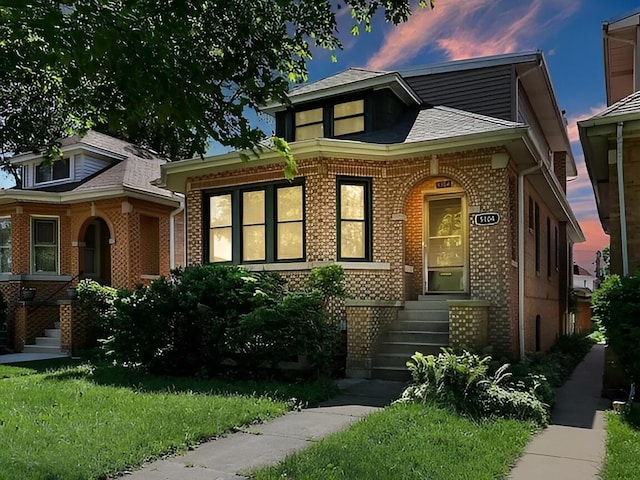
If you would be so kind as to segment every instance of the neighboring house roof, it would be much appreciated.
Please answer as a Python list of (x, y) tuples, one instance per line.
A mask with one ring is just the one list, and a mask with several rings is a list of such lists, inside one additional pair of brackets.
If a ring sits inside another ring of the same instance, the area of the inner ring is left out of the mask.
[(611, 105), (617, 101), (640, 89), (640, 78), (634, 71), (637, 67), (636, 54), (640, 23), (640, 11), (625, 17), (602, 24), (604, 60), (605, 85), (607, 105)]
[(370, 143), (389, 144), (418, 142), (491, 132), (500, 130), (526, 126), (521, 123), (507, 121), (443, 106), (437, 106), (412, 112), (406, 115), (404, 119), (392, 128), (384, 130), (346, 136), (345, 139), (354, 140)]
[(573, 274), (576, 275), (586, 276), (596, 278), (589, 271), (577, 264), (573, 264)]
[(634, 114), (640, 113), (640, 90), (620, 100), (592, 117), (590, 119), (596, 119), (605, 118), (612, 119), (621, 115)]
[(624, 138), (640, 134), (640, 90), (620, 100), (604, 110), (587, 119), (578, 122), (578, 128), (587, 168), (594, 192), (600, 219), (605, 232), (609, 233), (609, 224), (610, 194), (616, 194), (616, 190), (610, 193), (609, 180), (609, 160), (610, 142), (616, 140), (618, 124), (621, 124)]
[[(159, 200), (163, 203), (180, 204), (179, 196), (170, 191), (156, 186), (150, 183), (161, 175), (161, 165), (168, 161), (159, 157), (154, 152), (125, 141), (94, 131), (89, 131), (84, 137), (72, 136), (61, 140), (62, 151), (89, 150), (112, 158), (113, 164), (79, 181), (26, 189), (13, 188), (0, 191), (0, 202), (5, 203), (13, 201), (69, 202), (95, 198), (106, 198), (132, 194), (145, 197), (152, 201)], [(25, 154), (14, 157), (19, 164), (42, 155)]]

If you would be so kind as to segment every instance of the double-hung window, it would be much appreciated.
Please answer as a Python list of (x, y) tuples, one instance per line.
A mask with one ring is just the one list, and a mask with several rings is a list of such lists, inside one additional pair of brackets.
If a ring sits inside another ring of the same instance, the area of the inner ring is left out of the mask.
[(68, 157), (51, 162), (44, 162), (44, 161), (35, 167), (35, 183), (42, 183), (66, 179), (70, 178), (70, 161)]
[(333, 136), (339, 136), (354, 133), (362, 132), (365, 130), (364, 113), (364, 99), (359, 99), (334, 105), (333, 110)]
[(58, 218), (32, 218), (31, 226), (32, 228), (32, 273), (58, 274), (59, 255)]
[(371, 261), (371, 220), (372, 216), (371, 211), (371, 179), (339, 178), (337, 183), (338, 225), (338, 254), (339, 260), (350, 261)]
[(302, 183), (296, 184), (285, 183), (254, 186), (244, 189), (239, 188), (218, 193), (214, 192), (207, 194), (208, 200), (205, 215), (209, 222), (207, 236), (208, 240), (207, 261), (212, 262), (247, 263), (303, 260), (305, 256), (304, 249), (304, 187)]
[(323, 107), (295, 112), (295, 139), (296, 141), (314, 138), (319, 138), (324, 136), (324, 132)]
[(11, 222), (10, 218), (0, 218), (0, 273), (11, 273)]

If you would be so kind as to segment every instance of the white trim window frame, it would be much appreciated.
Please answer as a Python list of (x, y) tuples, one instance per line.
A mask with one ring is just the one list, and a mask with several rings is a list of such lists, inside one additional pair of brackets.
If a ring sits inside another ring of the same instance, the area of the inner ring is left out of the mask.
[(11, 273), (11, 217), (0, 217), (0, 273), (4, 274)]
[(59, 216), (31, 216), (31, 274), (59, 275), (60, 262)]
[[(51, 164), (47, 165), (45, 160), (33, 164), (33, 185), (43, 185), (67, 181), (73, 178), (72, 172), (74, 171), (74, 163), (73, 156), (69, 156), (55, 161)], [(40, 169), (45, 169), (49, 172), (45, 179), (41, 179)], [(63, 174), (66, 169), (66, 173), (66, 176), (61, 176), (61, 171)], [(66, 164), (66, 168), (65, 170), (60, 167)]]

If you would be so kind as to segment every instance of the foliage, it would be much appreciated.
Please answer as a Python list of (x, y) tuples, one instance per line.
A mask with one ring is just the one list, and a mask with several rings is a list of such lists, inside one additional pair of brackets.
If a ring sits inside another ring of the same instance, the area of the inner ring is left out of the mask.
[(613, 274), (599, 286), (592, 298), (592, 310), (595, 319), (601, 323), (604, 328), (610, 346), (617, 355), (621, 366), (633, 381), (640, 382), (640, 358), (637, 347), (640, 343), (640, 271), (632, 276), (622, 277)]
[[(0, 0), (0, 149), (3, 154), (27, 152), (44, 147), (54, 152), (60, 137), (93, 128), (144, 146), (175, 159), (204, 154), (211, 139), (231, 147), (257, 151), (265, 133), (250, 125), (245, 113), (273, 101), (285, 102), (289, 81), (305, 80), (313, 48), (340, 50), (334, 2), (327, 0), (253, 0), (158, 2), (147, 0), (68, 0), (63, 3), (52, 1)], [(344, 0), (345, 7), (350, 9), (356, 34), (360, 25), (369, 31), (373, 16), (381, 12), (387, 21), (397, 24), (406, 20), (411, 13), (411, 2), (407, 0)], [(285, 145), (274, 145), (285, 157), (290, 176), (292, 158)]]
[(330, 436), (302, 451), (293, 454), (276, 466), (264, 468), (250, 474), (257, 480), (272, 480), (289, 478), (313, 480), (365, 479), (370, 480), (410, 480), (419, 479), (440, 480), (463, 479), (491, 480), (506, 477), (511, 466), (522, 452), (534, 429), (531, 423), (505, 419), (475, 420), (464, 418), (448, 410), (429, 405), (404, 404), (394, 405), (370, 415), (350, 428)]
[(5, 326), (6, 328), (7, 316), (7, 310), (9, 306), (8, 303), (5, 298), (4, 294), (0, 291), (0, 330), (2, 330)]
[[(531, 420), (541, 425), (547, 424), (549, 416), (548, 406), (542, 403), (534, 393), (537, 385), (527, 386), (523, 384), (506, 384), (510, 375), (507, 371), (509, 365), (505, 364), (492, 376), (488, 375), (491, 359), (488, 355), (484, 357), (465, 351), (458, 355), (446, 348), (437, 357), (432, 355), (425, 356), (417, 352), (407, 364), (412, 376), (413, 382), (403, 393), (401, 401), (411, 401), (425, 403), (433, 402), (440, 406), (453, 408), (458, 412), (480, 417), (488, 417), (497, 416), (522, 420)], [(518, 391), (519, 386), (527, 388)]]
[[(286, 292), (284, 279), (279, 274), (268, 272), (250, 273), (240, 267), (210, 264), (174, 270), (169, 278), (162, 277), (146, 287), (141, 286), (132, 292), (122, 290), (113, 298), (111, 306), (100, 294), (89, 295), (84, 292), (102, 291), (94, 285), (80, 289), (81, 298), (89, 302), (94, 296), (106, 333), (102, 346), (111, 358), (122, 364), (139, 365), (153, 372), (183, 375), (214, 375), (233, 369), (236, 374), (245, 375), (263, 373), (278, 374), (280, 362), (305, 356), (315, 373), (325, 373), (329, 368), (336, 331), (323, 308), (324, 297), (320, 291), (302, 292)], [(101, 308), (105, 303), (109, 308)]]
[(638, 477), (638, 458), (640, 458), (640, 405), (635, 404), (623, 414), (612, 411), (607, 412), (607, 419), (606, 426), (607, 434), (606, 451), (601, 478), (605, 480), (626, 480)]
[(311, 290), (319, 290), (325, 298), (333, 297), (342, 298), (347, 294), (344, 287), (344, 270), (341, 265), (333, 264), (312, 269), (305, 281), (305, 286)]

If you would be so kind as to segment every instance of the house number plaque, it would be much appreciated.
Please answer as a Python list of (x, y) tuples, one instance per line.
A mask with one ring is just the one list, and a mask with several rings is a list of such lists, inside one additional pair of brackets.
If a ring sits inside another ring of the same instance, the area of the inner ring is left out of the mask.
[(452, 181), (450, 180), (444, 180), (442, 181), (437, 181), (436, 183), (436, 187), (437, 189), (448, 188), (452, 187)]
[(490, 226), (498, 224), (500, 220), (500, 215), (496, 212), (489, 212), (485, 213), (481, 213), (472, 215), (474, 225), (485, 226)]

